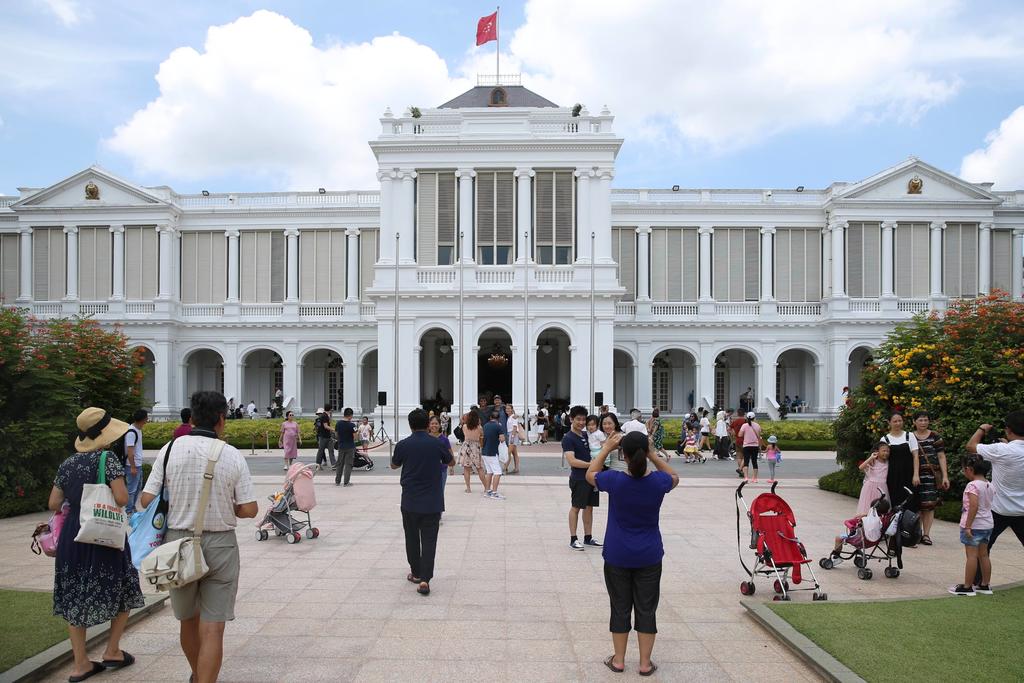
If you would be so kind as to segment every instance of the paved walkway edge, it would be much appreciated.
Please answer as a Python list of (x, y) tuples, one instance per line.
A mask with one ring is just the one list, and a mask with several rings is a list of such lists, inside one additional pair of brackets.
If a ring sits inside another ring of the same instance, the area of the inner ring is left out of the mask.
[(752, 618), (765, 628), (783, 644), (826, 680), (832, 683), (865, 683), (863, 679), (776, 614), (763, 603), (744, 600), (740, 603), (745, 607)]
[[(45, 673), (65, 663), (73, 658), (70, 640), (65, 640), (0, 674), (0, 683), (20, 683), (24, 681), (33, 681), (41, 679)], [(164, 595), (146, 595), (146, 605), (130, 613), (128, 621), (129, 627), (152, 613), (161, 609), (169, 596)], [(110, 622), (87, 629), (86, 637), (87, 647), (91, 647), (105, 639), (110, 629)]]

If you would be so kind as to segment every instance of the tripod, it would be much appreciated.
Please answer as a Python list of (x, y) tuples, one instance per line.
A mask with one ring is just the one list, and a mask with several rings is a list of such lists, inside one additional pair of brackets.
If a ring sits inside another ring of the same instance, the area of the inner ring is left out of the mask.
[(386, 431), (384, 424), (384, 408), (382, 405), (380, 410), (381, 416), (380, 426), (373, 438), (378, 441), (386, 441), (391, 444), (391, 439), (389, 434)]

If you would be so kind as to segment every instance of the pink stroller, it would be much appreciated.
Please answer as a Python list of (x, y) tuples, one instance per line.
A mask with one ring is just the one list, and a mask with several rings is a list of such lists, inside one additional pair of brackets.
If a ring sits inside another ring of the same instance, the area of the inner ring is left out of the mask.
[[(309, 513), (316, 505), (316, 500), (313, 479), (314, 473), (313, 466), (295, 462), (289, 469), (286, 475), (284, 490), (268, 497), (272, 504), (263, 519), (258, 523), (256, 531), (256, 541), (268, 540), (270, 531), (274, 531), (276, 536), (284, 536), (287, 543), (291, 544), (298, 543), (301, 539), (301, 533), (304, 528), (307, 539), (316, 539), (319, 535), (319, 529), (313, 526)], [(306, 521), (296, 520), (292, 515), (292, 511), (305, 513)]]

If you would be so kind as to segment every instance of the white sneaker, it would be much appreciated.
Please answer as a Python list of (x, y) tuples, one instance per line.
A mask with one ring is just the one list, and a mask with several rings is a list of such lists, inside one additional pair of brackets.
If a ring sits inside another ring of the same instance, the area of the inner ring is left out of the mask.
[(483, 499), (484, 498), (490, 498), (492, 497), (492, 493), (489, 489), (482, 494)]
[(497, 492), (492, 492), (491, 494), (491, 498), (497, 500), (504, 500), (505, 496)]
[(582, 542), (577, 539), (570, 543), (570, 548), (577, 551), (584, 551), (585, 547)]

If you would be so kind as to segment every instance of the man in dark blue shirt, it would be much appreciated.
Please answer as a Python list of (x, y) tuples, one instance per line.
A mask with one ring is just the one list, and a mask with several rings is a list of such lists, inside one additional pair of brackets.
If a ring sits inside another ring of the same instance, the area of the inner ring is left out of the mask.
[[(569, 483), (571, 494), (571, 506), (568, 519), (570, 534), (570, 547), (574, 550), (583, 551), (586, 545), (601, 547), (601, 543), (592, 537), (593, 516), (593, 507), (599, 506), (599, 495), (596, 489), (586, 481), (585, 476), (591, 460), (591, 456), (588, 439), (584, 432), (586, 424), (587, 412), (586, 408), (576, 405), (570, 409), (571, 430), (562, 438), (562, 448), (565, 459), (571, 468)], [(577, 533), (579, 514), (582, 509), (585, 536), (582, 544), (578, 539)]]
[(499, 447), (504, 438), (500, 416), (497, 409), (493, 409), (489, 416), (489, 420), (483, 427), (483, 435), (484, 441), (481, 452), (482, 456), (482, 463), (485, 471), (484, 478), (485, 492), (484, 497), (503, 501), (504, 496), (498, 493), (497, 489), (500, 481), (502, 470), (498, 455)]
[(353, 410), (345, 407), (342, 419), (338, 420), (335, 426), (335, 432), (337, 437), (338, 459), (338, 465), (335, 477), (336, 486), (343, 482), (346, 487), (351, 485), (350, 480), (355, 452), (355, 433), (357, 426), (353, 419)]
[(437, 536), (443, 504), (443, 487), (440, 464), (452, 464), (452, 454), (450, 449), (444, 447), (439, 439), (429, 436), (427, 430), (429, 422), (427, 413), (420, 408), (409, 412), (408, 421), (413, 434), (397, 443), (391, 462), (391, 469), (402, 468), (401, 479), (402, 492), (401, 505), (407, 557), (410, 567), (407, 580), (419, 584), (418, 593), (428, 595), (430, 591), (429, 583), (433, 575)]

